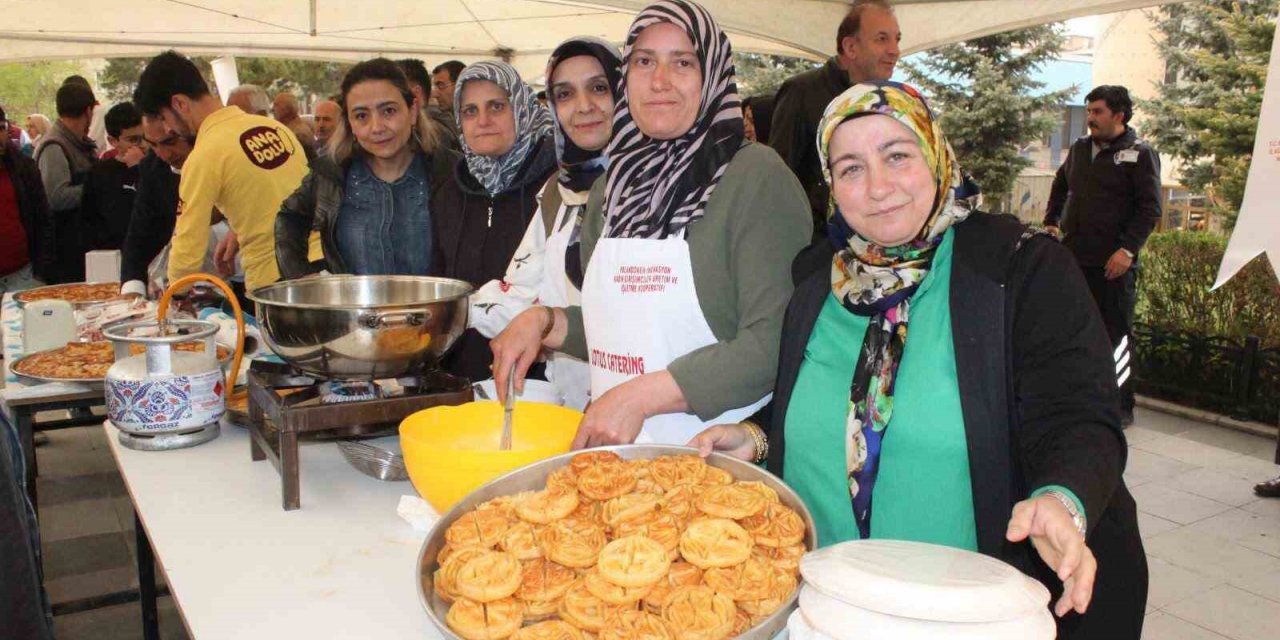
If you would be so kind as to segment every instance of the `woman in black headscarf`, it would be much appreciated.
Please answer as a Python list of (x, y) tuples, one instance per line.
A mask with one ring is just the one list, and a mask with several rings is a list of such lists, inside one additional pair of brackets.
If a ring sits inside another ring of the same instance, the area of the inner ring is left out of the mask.
[(768, 144), (769, 140), (774, 101), (774, 96), (756, 96), (743, 99), (743, 112), (745, 128), (745, 134), (748, 139), (761, 144)]
[(683, 444), (706, 425), (747, 416), (766, 401), (775, 372), (783, 302), (792, 289), (789, 264), (810, 233), (804, 194), (798, 182), (772, 150), (746, 141), (728, 38), (704, 8), (684, 0), (662, 0), (643, 9), (629, 30), (606, 175), (592, 190), (582, 234), (582, 255), (586, 270), (580, 307), (531, 309), (515, 319), (493, 343), (498, 389), (504, 386), (508, 366), (517, 365), (517, 381), (544, 347), (565, 351), (590, 361), (592, 400), (574, 443), (577, 448), (637, 441)]

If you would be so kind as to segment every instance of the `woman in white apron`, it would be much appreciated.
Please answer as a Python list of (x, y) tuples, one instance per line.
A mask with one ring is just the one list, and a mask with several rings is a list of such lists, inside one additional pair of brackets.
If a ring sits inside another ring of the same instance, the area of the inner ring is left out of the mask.
[[(583, 274), (579, 248), (582, 221), (590, 188), (608, 165), (604, 150), (611, 136), (615, 101), (614, 92), (619, 83), (621, 59), (616, 47), (602, 40), (584, 35), (566, 40), (551, 53), (546, 74), (559, 170), (547, 183), (540, 198), (539, 212), (534, 216), (503, 277), (486, 283), (470, 299), (469, 325), (489, 339), (501, 332), (516, 315), (534, 305), (561, 307), (579, 305)], [(547, 377), (568, 405), (582, 411), (588, 400), (590, 376), (587, 363), (566, 353), (554, 352), (547, 357)]]
[(582, 231), (582, 256), (586, 271), (580, 307), (534, 307), (519, 315), (492, 344), (498, 388), (503, 389), (509, 367), (516, 365), (517, 387), (543, 347), (583, 357), (589, 363), (592, 401), (574, 442), (575, 448), (634, 442), (685, 443), (707, 425), (744, 419), (766, 402), (775, 375), (780, 328), (786, 299), (791, 293), (790, 262), (812, 233), (805, 197), (798, 181), (771, 149), (746, 142), (728, 38), (704, 8), (683, 0), (662, 0), (641, 11), (629, 30), (606, 175), (593, 186)]

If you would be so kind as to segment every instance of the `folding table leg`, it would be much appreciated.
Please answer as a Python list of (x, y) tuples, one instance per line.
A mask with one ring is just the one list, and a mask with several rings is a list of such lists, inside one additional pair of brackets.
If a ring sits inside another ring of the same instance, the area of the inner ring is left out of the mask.
[(155, 574), (154, 554), (149, 539), (135, 509), (134, 515), (135, 523), (137, 562), (143, 636), (144, 640), (159, 640), (157, 597)]

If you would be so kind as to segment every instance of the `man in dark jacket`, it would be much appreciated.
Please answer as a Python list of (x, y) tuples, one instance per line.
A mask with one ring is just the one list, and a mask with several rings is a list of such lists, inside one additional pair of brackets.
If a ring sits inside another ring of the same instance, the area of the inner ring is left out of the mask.
[(857, 0), (837, 30), (837, 53), (821, 67), (798, 74), (784, 82), (775, 99), (769, 143), (798, 177), (808, 196), (813, 216), (815, 238), (826, 235), (829, 190), (825, 183), (816, 148), (818, 123), (830, 101), (854, 84), (866, 81), (886, 80), (891, 77), (899, 57), (900, 29), (891, 5), (885, 0)]
[(0, 171), (0, 293), (22, 290), (38, 285), (49, 276), (55, 257), (55, 233), (39, 171), (34, 161), (22, 154), (18, 146), (7, 138), (7, 128), (14, 126), (7, 122), (5, 112), (0, 107)]
[(148, 266), (172, 238), (176, 220), (180, 172), (191, 150), (191, 144), (181, 135), (166, 132), (163, 121), (158, 118), (143, 118), (143, 133), (151, 152), (139, 165), (139, 176), (127, 233), (123, 242), (121, 274), (122, 293), (135, 293), (143, 295), (147, 294)]
[(1076, 140), (1053, 182), (1044, 223), (1053, 232), (1062, 234), (1064, 244), (1071, 250), (1081, 268), (1112, 340), (1118, 384), (1121, 388), (1122, 423), (1133, 424), (1134, 395), (1131, 381), (1133, 344), (1131, 329), (1135, 307), (1138, 254), (1161, 216), (1160, 158), (1128, 125), (1134, 107), (1126, 87), (1103, 85), (1092, 90), (1086, 97), (1089, 134)]
[(409, 58), (396, 61), (405, 73), (411, 91), (419, 105), (426, 113), (430, 119), (441, 127), (448, 148), (454, 151), (461, 151), (459, 140), (460, 132), (457, 124), (453, 118), (451, 108), (439, 107), (430, 104), (429, 100), (434, 94), (432, 90), (431, 78), (421, 60)]
[(84, 263), (77, 225), (84, 184), (90, 169), (97, 157), (95, 144), (88, 134), (97, 100), (87, 84), (67, 81), (58, 90), (56, 96), (58, 119), (36, 148), (34, 154), (43, 182), (49, 208), (53, 214), (56, 237), (55, 264), (48, 280), (52, 283), (74, 282), (84, 280)]
[(138, 166), (146, 154), (141, 115), (130, 102), (114, 105), (107, 113), (104, 120), (108, 141), (116, 153), (109, 159), (98, 160), (93, 166), (84, 187), (79, 226), (84, 250), (105, 250), (122, 248), (130, 221), (139, 173)]

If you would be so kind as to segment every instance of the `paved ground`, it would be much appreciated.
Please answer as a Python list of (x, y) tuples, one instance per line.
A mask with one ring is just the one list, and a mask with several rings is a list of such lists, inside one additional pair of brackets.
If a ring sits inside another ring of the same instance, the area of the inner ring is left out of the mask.
[[(1140, 409), (1135, 426), (1129, 429), (1130, 451), (1126, 480), (1137, 501), (1152, 577), (1145, 640), (1274, 640), (1280, 627), (1280, 499), (1258, 500), (1251, 492), (1252, 485), (1280, 473), (1273, 463), (1274, 441)], [(80, 602), (100, 594), (136, 588), (132, 509), (100, 428), (90, 427), (50, 433), (50, 442), (38, 448), (40, 512), (44, 540), (46, 584), (54, 603)], [(59, 640), (108, 640), (140, 638), (140, 616), (137, 602), (55, 617)], [(160, 600), (161, 637), (170, 640), (188, 637), (171, 597)]]

